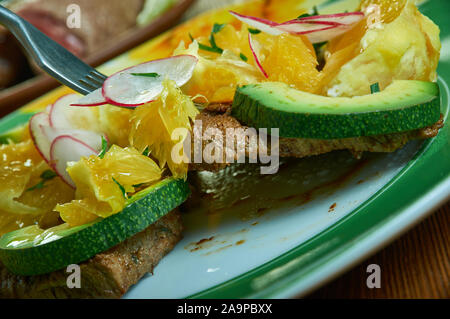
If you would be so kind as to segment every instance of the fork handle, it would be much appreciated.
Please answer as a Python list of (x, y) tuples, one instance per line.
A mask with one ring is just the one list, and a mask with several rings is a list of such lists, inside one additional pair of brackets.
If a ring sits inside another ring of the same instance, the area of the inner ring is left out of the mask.
[(42, 67), (31, 40), (30, 39), (30, 35), (28, 30), (37, 29), (32, 25), (28, 22), (19, 16), (8, 9), (1, 5), (0, 6), (0, 24), (6, 27), (19, 41), (26, 51), (31, 58), (41, 67)]
[(6, 8), (4, 6), (0, 5), (0, 24), (1, 24), (8, 28), (11, 32), (19, 27), (23, 19)]

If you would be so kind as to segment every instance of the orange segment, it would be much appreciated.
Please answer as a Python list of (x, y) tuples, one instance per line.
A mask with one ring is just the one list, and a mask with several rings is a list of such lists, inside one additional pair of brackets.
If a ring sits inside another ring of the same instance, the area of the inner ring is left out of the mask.
[(45, 171), (50, 169), (37, 152), (31, 140), (26, 142), (0, 146), (0, 229), (0, 236), (5, 233), (36, 223), (45, 215), (51, 213), (54, 207), (58, 203), (63, 203), (74, 198), (74, 191), (57, 176), (45, 182), (42, 188), (29, 189), (42, 181), (41, 174)]
[(109, 105), (105, 105), (98, 107), (99, 116), (98, 121), (100, 125), (101, 131), (105, 133), (108, 138), (109, 144), (115, 144), (124, 147), (128, 146), (128, 139), (131, 127), (130, 119), (133, 112), (132, 109), (120, 108), (115, 106)]
[[(213, 54), (217, 57), (213, 58), (205, 57), (204, 50), (199, 50), (198, 42), (193, 42), (186, 50), (183, 46), (176, 50), (174, 54), (188, 54), (196, 56), (199, 60), (193, 75), (189, 82), (183, 88), (183, 92), (188, 95), (193, 97), (201, 95), (195, 100), (203, 104), (206, 98), (207, 102), (214, 103), (231, 103), (234, 97), (235, 90), (238, 85), (243, 85), (251, 83), (257, 83), (262, 80), (262, 76), (258, 69), (252, 65), (242, 60), (233, 50), (237, 52), (246, 51), (236, 46), (229, 48), (224, 48), (223, 55)], [(250, 53), (244, 53), (250, 63), (252, 58)]]
[(239, 12), (243, 14), (254, 16), (262, 16), (265, 4), (265, 0), (255, 0), (204, 13), (169, 31), (134, 50), (130, 54), (130, 58), (141, 62), (155, 59), (168, 57), (172, 55), (174, 50), (178, 47), (182, 40), (186, 44), (191, 43), (189, 33), (195, 38), (204, 37), (208, 38), (214, 23), (230, 23), (234, 26), (240, 26), (240, 22), (233, 17), (228, 11), (231, 10)]
[(300, 90), (308, 92), (314, 92), (320, 81), (320, 73), (317, 69), (318, 63), (313, 49), (304, 42), (311, 44), (305, 37), (286, 34), (274, 37), (261, 34), (256, 38), (263, 41), (265, 56), (261, 57), (263, 67), (269, 76), (268, 80), (282, 82), (289, 84)]
[(76, 192), (76, 200), (58, 206), (54, 209), (59, 212), (63, 220), (72, 226), (81, 225), (94, 220), (99, 217), (105, 218), (117, 213), (123, 209), (126, 200), (123, 192), (132, 193), (135, 191), (134, 185), (154, 182), (161, 178), (162, 171), (153, 160), (132, 148), (121, 148), (114, 144), (102, 159), (97, 156), (91, 156), (88, 158), (82, 158), (79, 162), (70, 164), (67, 170), (77, 187)]
[(161, 169), (167, 164), (174, 177), (183, 178), (187, 177), (188, 164), (182, 161), (179, 163), (173, 158), (172, 152), (178, 143), (184, 140), (191, 129), (191, 123), (199, 112), (189, 97), (183, 94), (173, 81), (163, 81), (164, 89), (157, 101), (138, 107), (134, 112), (132, 119), (132, 127), (130, 135), (130, 142), (132, 146), (142, 152), (148, 147), (151, 155), (158, 160)]
[[(57, 204), (67, 202), (73, 199), (75, 195), (74, 189), (68, 185), (59, 177), (55, 177), (50, 180), (45, 181), (44, 187), (26, 191), (17, 199), (17, 201), (26, 205), (39, 208), (43, 212), (51, 212)], [(41, 161), (41, 164), (36, 167), (33, 175), (25, 188), (29, 189), (38, 184), (43, 179), (39, 176), (45, 171), (50, 170), (47, 164)]]
[(308, 13), (308, 10), (305, 9), (304, 2), (306, 1), (298, 0), (267, 0), (264, 9), (264, 16), (268, 19), (280, 23), (287, 21), (292, 20), (305, 13)]
[(390, 23), (398, 17), (402, 11), (406, 3), (406, 0), (398, 0), (394, 1), (390, 0), (362, 0), (360, 6), (360, 11), (362, 11), (369, 15), (372, 14), (374, 15), (374, 20), (377, 20), (377, 15), (379, 15), (379, 21), (385, 23)]
[(16, 230), (38, 223), (39, 219), (39, 216), (31, 215), (30, 214), (24, 215), (19, 215), (11, 213), (6, 212), (0, 209), (0, 236), (9, 232)]
[[(199, 62), (193, 77), (183, 89), (186, 94), (193, 96), (200, 95), (204, 97), (211, 103), (230, 103), (233, 99), (237, 86), (266, 81), (280, 81), (292, 85), (301, 90), (313, 92), (320, 81), (320, 74), (316, 67), (318, 63), (313, 46), (306, 36), (297, 36), (286, 34), (279, 36), (273, 36), (263, 33), (251, 35), (255, 40), (259, 42), (262, 49), (259, 57), (265, 70), (269, 75), (269, 79), (266, 79), (258, 68), (249, 44), (249, 33), (247, 25), (242, 25), (241, 29), (236, 29), (232, 25), (227, 25), (219, 32), (214, 35), (217, 46), (224, 50), (223, 54), (212, 53), (199, 49), (197, 43), (192, 43), (188, 49), (181, 47), (175, 51), (175, 54), (190, 54), (199, 57)], [(198, 42), (204, 44), (209, 42), (208, 38), (198, 38)]]

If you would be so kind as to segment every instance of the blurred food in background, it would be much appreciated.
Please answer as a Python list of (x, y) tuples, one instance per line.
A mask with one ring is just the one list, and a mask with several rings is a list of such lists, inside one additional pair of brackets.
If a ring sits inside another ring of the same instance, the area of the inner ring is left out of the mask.
[[(97, 52), (112, 42), (117, 41), (117, 37), (129, 30), (147, 25), (174, 5), (178, 0), (59, 0), (10, 0), (4, 1), (0, 0), (0, 4), (10, 9), (32, 24), (37, 28), (79, 57), (85, 58)], [(40, 72), (35, 68), (30, 66), (21, 48), (7, 30), (0, 26), (0, 90), (16, 84), (33, 76), (33, 73)], [(67, 21), (73, 12), (67, 8), (75, 3), (80, 9), (80, 28), (69, 28)]]

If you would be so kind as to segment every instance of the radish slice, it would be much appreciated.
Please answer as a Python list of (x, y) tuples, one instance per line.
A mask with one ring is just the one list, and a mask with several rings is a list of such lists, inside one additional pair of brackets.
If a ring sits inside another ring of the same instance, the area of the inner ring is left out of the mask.
[(36, 114), (30, 119), (29, 126), (30, 134), (35, 146), (37, 150), (46, 162), (49, 163), (50, 161), (50, 151), (51, 141), (47, 137), (47, 136), (44, 132), (43, 128), (50, 126), (48, 114), (42, 112)]
[(75, 188), (76, 186), (72, 179), (70, 177), (66, 170), (68, 162), (75, 162), (79, 161), (83, 157), (87, 157), (98, 154), (98, 152), (82, 141), (74, 137), (67, 135), (61, 135), (54, 140), (51, 145), (50, 152), (52, 167), (55, 171), (64, 181), (70, 185)]
[(50, 125), (55, 128), (74, 129), (80, 129), (93, 131), (97, 131), (99, 126), (98, 122), (99, 122), (97, 114), (94, 109), (86, 108), (80, 108), (72, 107), (71, 104), (79, 100), (79, 95), (73, 94), (69, 94), (58, 99), (51, 108), (49, 113)]
[(318, 43), (330, 40), (338, 36), (343, 34), (352, 28), (346, 25), (334, 26), (326, 26), (318, 29), (305, 31), (302, 24), (288, 24), (284, 25), (281, 25), (277, 27), (286, 31), (292, 34), (303, 35), (307, 36), (311, 43)]
[(285, 31), (285, 32), (297, 35), (304, 35), (325, 30), (329, 30), (334, 29), (340, 27), (347, 27), (344, 25), (333, 23), (328, 24), (316, 23), (312, 23), (304, 22), (297, 20), (292, 20), (294, 21), (289, 21), (276, 27)]
[(102, 146), (102, 136), (94, 132), (82, 130), (66, 129), (61, 129), (55, 128), (48, 126), (40, 126), (43, 133), (48, 140), (50, 144), (60, 136), (66, 135), (71, 136), (83, 142), (93, 149), (101, 150)]
[(78, 100), (74, 103), (70, 104), (72, 106), (90, 107), (94, 106), (98, 106), (107, 104), (107, 100), (103, 97), (102, 92), (102, 88), (100, 88), (96, 90)]
[(261, 51), (261, 47), (260, 43), (253, 39), (251, 33), (249, 33), (248, 36), (249, 45), (256, 63), (258, 67), (262, 73), (266, 78), (268, 78), (268, 74), (267, 73), (264, 69), (260, 60), (259, 56)]
[(76, 187), (66, 171), (66, 166), (69, 161), (77, 161), (83, 156), (97, 155), (102, 148), (102, 136), (98, 133), (83, 128), (86, 127), (95, 127), (97, 122), (97, 116), (89, 109), (74, 108), (69, 105), (79, 100), (79, 95), (71, 94), (62, 97), (55, 102), (52, 106), (46, 109), (49, 114), (43, 112), (35, 114), (31, 119), (29, 125), (30, 134), (36, 148), (45, 161), (52, 167), (61, 178), (71, 186)]
[(69, 108), (70, 105), (79, 99), (79, 96), (75, 94), (70, 94), (64, 96), (60, 98), (56, 101), (54, 103), (51, 107), (49, 111), (49, 116), (50, 126), (55, 127), (72, 127), (72, 123), (69, 120), (70, 117), (66, 116), (65, 111), (66, 108)]
[[(360, 12), (350, 12), (348, 13), (343, 13), (323, 15), (311, 16), (298, 19), (297, 21), (312, 22), (312, 21), (321, 22), (337, 23), (339, 24), (350, 25), (354, 24), (358, 22), (364, 18), (364, 13)], [(291, 21), (295, 21), (297, 20), (293, 20)]]
[[(109, 104), (126, 107), (135, 107), (155, 100), (163, 90), (162, 82), (166, 79), (174, 80), (179, 88), (189, 81), (192, 76), (198, 60), (196, 57), (189, 55), (180, 55), (173, 57), (147, 62), (121, 71), (109, 77), (104, 83), (102, 92), (104, 97)], [(131, 73), (156, 73), (160, 76), (154, 77), (136, 76)]]
[(274, 28), (279, 25), (278, 23), (268, 20), (250, 16), (243, 15), (235, 12), (233, 11), (229, 11), (233, 16), (239, 20), (244, 23), (265, 33), (276, 36), (285, 33), (287, 33), (281, 29), (280, 29)]
[(346, 13), (326, 15), (312, 16), (299, 19), (293, 20), (280, 24), (276, 28), (292, 34), (302, 35), (306, 35), (313, 44), (330, 40), (346, 32), (356, 23), (364, 18), (364, 14), (361, 12), (352, 12), (350, 13)]

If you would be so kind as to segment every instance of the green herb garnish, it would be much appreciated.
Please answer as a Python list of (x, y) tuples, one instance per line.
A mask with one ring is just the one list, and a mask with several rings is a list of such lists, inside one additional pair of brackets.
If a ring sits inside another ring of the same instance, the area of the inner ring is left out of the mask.
[(379, 82), (375, 83), (370, 86), (371, 91), (371, 95), (372, 94), (380, 92), (379, 83), (377, 83)]
[(45, 182), (52, 179), (57, 176), (57, 174), (51, 170), (46, 170), (40, 175), (41, 181), (35, 185), (27, 189), (26, 191), (30, 191), (38, 189), (42, 189), (45, 185)]
[[(226, 24), (219, 24), (215, 23), (213, 27), (209, 37), (210, 46), (208, 46), (204, 44), (199, 43), (199, 49), (202, 50), (221, 54), (223, 53), (223, 49), (217, 46), (214, 35), (215, 34), (221, 31), (225, 25)], [(189, 36), (192, 42), (195, 41), (193, 37), (189, 32)]]
[(248, 58), (242, 53), (240, 53), (240, 58), (245, 62), (249, 61), (248, 60)]
[(249, 28), (248, 27), (248, 31), (252, 34), (257, 34), (261, 33), (261, 31), (257, 29)]
[(217, 46), (216, 42), (215, 41), (214, 33), (211, 33), (209, 38), (210, 44), (212, 49), (221, 54), (222, 52), (223, 54), (223, 49)]
[(112, 179), (119, 187), (122, 193), (124, 198), (127, 199), (128, 199), (128, 196), (126, 192), (124, 187), (113, 177), (112, 178)]
[(222, 52), (223, 54), (223, 50), (219, 48), (216, 48), (210, 47), (206, 45), (199, 43), (199, 49), (201, 50), (217, 53), (221, 54)]
[(131, 75), (138, 76), (147, 77), (156, 78), (161, 76), (157, 73), (131, 73)]
[(108, 143), (104, 136), (102, 136), (102, 149), (100, 153), (98, 155), (99, 158), (102, 159), (103, 159), (108, 149)]
[(149, 148), (147, 146), (146, 148), (143, 152), (142, 155), (147, 156), (147, 158), (150, 152)]
[(297, 18), (297, 19), (301, 19), (307, 17), (314, 16), (318, 16), (319, 14), (317, 6), (314, 6), (313, 8), (313, 12), (311, 14), (307, 13), (305, 13), (301, 15), (298, 17)]
[(310, 17), (311, 15), (312, 14), (305, 13), (297, 17), (297, 19), (301, 19), (306, 17)]
[(219, 24), (215, 23), (212, 30), (212, 33), (217, 33), (221, 31), (225, 26), (227, 24)]

